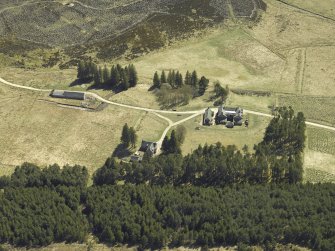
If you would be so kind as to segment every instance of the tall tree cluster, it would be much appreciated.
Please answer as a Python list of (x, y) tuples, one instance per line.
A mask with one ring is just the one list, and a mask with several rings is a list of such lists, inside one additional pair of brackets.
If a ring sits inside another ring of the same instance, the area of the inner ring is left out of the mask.
[[(83, 193), (87, 186), (88, 177), (88, 173), (85, 167), (77, 166), (65, 166), (61, 169), (57, 164), (41, 169), (37, 166), (29, 163), (25, 163), (17, 167), (12, 175), (6, 178), (7, 182), (1, 184), (4, 192), (0, 194), (0, 243), (9, 243), (18, 246), (24, 246), (28, 247), (39, 246), (45, 246), (55, 242), (83, 242), (85, 239), (89, 230), (87, 221), (81, 210), (81, 198)], [(5, 180), (3, 176), (1, 180)]]
[(156, 71), (153, 78), (153, 87), (156, 88), (160, 88), (162, 84), (166, 84), (165, 83), (169, 84), (172, 88), (177, 89), (175, 88), (180, 88), (184, 85), (191, 86), (193, 90), (193, 95), (196, 96), (202, 96), (205, 92), (209, 84), (209, 80), (206, 77), (202, 76), (199, 81), (197, 72), (195, 70), (191, 73), (187, 71), (184, 79), (183, 76), (179, 71), (171, 70), (169, 71), (167, 75), (166, 74), (164, 70), (163, 70), (160, 75)]
[(125, 163), (118, 167), (119, 176), (118, 174), (119, 181), (137, 184), (141, 183), (174, 185), (176, 186), (189, 184), (203, 186), (223, 186), (240, 183), (258, 184), (277, 183), (299, 183), (302, 181), (303, 167), (302, 157), (301, 153), (303, 149), (304, 143), (305, 121), (302, 113), (298, 113), (295, 117), (293, 110), (284, 107), (278, 110), (278, 114), (270, 123), (266, 131), (264, 139), (262, 142), (255, 146), (255, 154), (250, 154), (245, 148), (242, 153), (234, 146), (225, 147), (220, 144), (200, 146), (196, 150), (184, 157), (180, 155), (181, 151), (180, 147), (181, 143), (178, 134), (174, 129), (169, 137), (165, 137), (162, 144), (163, 153), (165, 154), (141, 163), (136, 163), (131, 165)]
[(215, 81), (214, 86), (214, 98), (220, 98), (219, 103), (221, 104), (226, 100), (228, 96), (230, 91), (228, 86), (227, 85), (224, 89), (219, 81)]
[(123, 143), (125, 147), (129, 147), (130, 146), (135, 147), (136, 143), (138, 136), (137, 138), (136, 130), (132, 127), (129, 128), (128, 124), (127, 123), (123, 126), (121, 138), (122, 145)]
[(183, 143), (185, 139), (186, 132), (186, 128), (184, 126), (180, 125), (178, 126), (177, 126), (176, 130), (172, 130), (170, 137), (166, 136), (165, 137), (163, 140), (162, 145), (162, 150), (164, 154), (181, 154), (181, 148), (180, 148)]
[(123, 90), (127, 90), (128, 88), (136, 86), (138, 82), (138, 77), (137, 72), (135, 66), (131, 64), (125, 67), (118, 64), (113, 66), (109, 69), (106, 65), (102, 68), (91, 61), (85, 62), (81, 60), (78, 64), (77, 73), (77, 78), (81, 81), (89, 81), (93, 80), (95, 86), (108, 89), (117, 88)]
[(245, 184), (237, 187), (215, 188), (184, 186), (176, 188), (169, 186), (149, 186), (145, 185), (133, 186), (102, 186), (89, 188), (86, 199), (86, 207), (85, 211), (92, 226), (93, 232), (101, 241), (113, 244), (122, 243), (120, 244), (138, 245), (142, 248), (161, 249), (167, 246), (171, 248), (183, 246), (199, 246), (206, 247), (229, 246), (260, 246), (267, 250), (275, 250), (277, 243), (285, 244), (290, 243), (317, 250), (330, 251), (334, 249), (335, 243), (334, 226), (335, 222), (334, 211), (334, 184), (314, 185), (310, 184), (300, 185), (251, 185)]
[(14, 173), (10, 177), (4, 176), (0, 179), (4, 182), (0, 182), (1, 185), (0, 188), (9, 187), (44, 187), (53, 188), (59, 186), (81, 187), (85, 187), (87, 184), (89, 176), (86, 167), (78, 166), (79, 165), (71, 166), (67, 165), (61, 168), (56, 164), (47, 167), (42, 169), (36, 165), (29, 163), (25, 163), (20, 166), (16, 166)]
[(172, 130), (171, 135), (170, 137), (166, 136), (165, 137), (162, 143), (162, 151), (166, 154), (181, 154), (181, 149), (180, 147), (181, 143), (178, 139), (176, 135), (176, 131), (174, 130)]

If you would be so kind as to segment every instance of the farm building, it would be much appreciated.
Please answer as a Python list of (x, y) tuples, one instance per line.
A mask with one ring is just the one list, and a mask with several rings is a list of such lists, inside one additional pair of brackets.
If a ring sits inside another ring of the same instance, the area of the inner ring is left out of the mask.
[(141, 152), (145, 152), (143, 153), (148, 152), (152, 154), (152, 155), (156, 154), (157, 150), (157, 143), (155, 142), (151, 142), (142, 140), (141, 146), (139, 150)]
[(216, 124), (225, 124), (227, 121), (227, 116), (223, 105), (221, 105), (220, 107), (219, 105), (218, 111), (216, 115), (215, 120)]
[(134, 154), (130, 157), (130, 161), (133, 162), (141, 162), (145, 153), (149, 153), (150, 156), (153, 156), (157, 151), (157, 143), (155, 142), (151, 142), (142, 140), (141, 146), (139, 150)]
[(234, 128), (234, 123), (230, 121), (229, 120), (226, 124), (226, 127), (229, 128)]
[(83, 92), (66, 91), (60, 90), (52, 90), (52, 92), (50, 94), (51, 97), (57, 98), (72, 99), (81, 100), (85, 100), (85, 93)]
[(231, 122), (235, 125), (241, 126), (243, 123), (243, 109), (242, 109), (238, 107), (234, 108), (224, 107), (224, 105), (222, 105), (218, 107), (218, 111), (216, 115), (215, 120), (216, 124), (227, 124), (227, 122)]
[(214, 112), (208, 107), (205, 111), (205, 112), (203, 116), (203, 125), (207, 125), (209, 126), (213, 124), (213, 120)]

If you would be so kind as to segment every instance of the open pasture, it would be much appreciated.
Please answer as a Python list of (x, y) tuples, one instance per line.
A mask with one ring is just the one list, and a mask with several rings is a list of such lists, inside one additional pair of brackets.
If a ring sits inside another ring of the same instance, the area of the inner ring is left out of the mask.
[(283, 2), (294, 5), (309, 11), (314, 12), (321, 15), (335, 19), (335, 0), (320, 1), (308, 0), (283, 0)]
[(307, 130), (308, 144), (308, 148), (312, 150), (320, 152), (334, 155), (334, 160), (335, 158), (335, 132), (317, 128), (311, 127), (310, 126)]
[[(306, 49), (306, 59), (304, 72), (304, 76), (302, 86), (302, 93), (306, 95), (310, 95), (331, 96), (335, 97), (335, 70), (334, 66), (335, 62), (335, 42), (333, 46), (326, 46)], [(335, 28), (335, 20), (334, 22), (334, 30)]]
[(328, 173), (334, 175), (335, 175), (335, 157), (334, 155), (306, 149), (304, 155), (304, 168), (307, 169), (313, 169)]
[(43, 166), (55, 163), (62, 165), (67, 164), (78, 164), (87, 166), (91, 173), (102, 165), (108, 156), (109, 157), (120, 142), (120, 138), (122, 127), (125, 123), (136, 128), (139, 136), (138, 144), (140, 144), (141, 139), (158, 140), (166, 125), (164, 121), (151, 115), (148, 115), (144, 112), (112, 106), (109, 106), (101, 112), (90, 112), (65, 108), (43, 102), (38, 101), (44, 94), (18, 90), (2, 86), (1, 87), (0, 115), (2, 120), (0, 124), (0, 147), (2, 150), (0, 154), (0, 160), (1, 166), (7, 166), (6, 173), (8, 173), (8, 165), (19, 165), (26, 161), (35, 163)]
[(335, 97), (317, 97), (292, 95), (288, 95), (284, 96), (280, 95), (279, 98), (279, 106), (291, 106), (296, 112), (300, 111), (304, 113), (305, 117), (309, 120), (318, 123), (322, 123), (333, 126), (335, 125), (335, 109), (334, 111), (335, 103)]

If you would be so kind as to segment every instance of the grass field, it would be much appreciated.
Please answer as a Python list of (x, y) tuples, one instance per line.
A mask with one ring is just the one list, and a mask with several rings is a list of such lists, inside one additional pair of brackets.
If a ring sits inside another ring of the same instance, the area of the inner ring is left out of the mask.
[(158, 140), (167, 124), (165, 121), (152, 115), (148, 115), (144, 112), (110, 106), (100, 112), (90, 112), (58, 107), (52, 104), (37, 101), (37, 99), (43, 97), (42, 94), (18, 90), (1, 86), (0, 97), (0, 113), (2, 121), (0, 124), (0, 143), (1, 147), (0, 160), (1, 165), (5, 166), (4, 173), (8, 173), (11, 165), (18, 165), (26, 161), (42, 165), (57, 163), (61, 165), (67, 164), (79, 164), (87, 166), (91, 173), (102, 165), (106, 158), (109, 157), (119, 142), (122, 127), (126, 122), (130, 126), (134, 126), (138, 130), (139, 144), (142, 138), (149, 140)]
[(120, 103), (137, 106), (155, 109), (159, 109), (159, 105), (157, 101), (156, 95), (152, 92), (149, 92), (148, 89), (150, 88), (151, 84), (147, 84), (143, 83), (145, 84), (138, 84), (135, 88), (131, 88), (129, 89), (125, 92), (121, 92), (112, 96), (109, 100)]
[(320, 152), (334, 155), (334, 159), (335, 157), (335, 132), (321, 129), (317, 128), (309, 127), (307, 130), (308, 144), (308, 148), (312, 150)]
[(292, 106), (295, 111), (303, 111), (307, 119), (319, 123), (323, 123), (328, 124), (332, 126), (335, 125), (335, 109), (334, 111), (335, 103), (335, 97), (313, 97), (298, 95), (300, 96), (290, 95), (284, 96), (280, 95), (279, 98), (279, 105), (284, 106)]
[(305, 152), (304, 165), (305, 169), (312, 169), (322, 171), (331, 174), (335, 175), (335, 157), (334, 155), (306, 149)]
[(284, 2), (298, 6), (301, 8), (323, 15), (328, 17), (335, 18), (335, 0), (320, 1), (308, 0), (284, 0)]
[[(305, 73), (302, 86), (302, 93), (308, 95), (335, 96), (335, 70), (333, 66), (335, 62), (335, 46), (322, 46), (324, 47), (310, 48), (306, 49), (306, 58), (305, 67), (304, 71)], [(334, 28), (335, 26), (335, 20), (334, 22)]]
[[(38, 68), (36, 69), (24, 69), (9, 67), (7, 67), (0, 70), (1, 76), (3, 78), (10, 82), (20, 85), (43, 89), (69, 89), (69, 84), (76, 80), (77, 73), (75, 69), (71, 69), (61, 70), (53, 68), (53, 69)], [(70, 89), (74, 90), (86, 90), (87, 86), (75, 86)]]
[[(228, 84), (231, 88), (242, 87), (240, 88), (260, 89), (264, 88), (272, 90), (276, 81), (280, 81), (278, 75), (273, 74), (271, 78), (257, 69), (263, 69), (265, 65), (270, 65), (275, 69), (278, 64), (282, 64), (282, 60), (263, 47), (258, 44), (241, 29), (231, 29), (223, 28), (207, 35), (200, 39), (191, 39), (186, 42), (182, 42), (165, 50), (150, 54), (135, 60), (135, 64), (142, 78), (151, 81), (154, 71), (158, 71), (174, 69), (179, 70), (184, 73), (188, 70), (197, 70), (199, 76), (203, 75), (213, 81), (220, 80), (224, 86)], [(246, 47), (252, 50), (244, 60), (242, 55), (246, 55), (246, 51), (240, 52), (242, 43)]]
[(312, 127), (307, 127), (307, 145), (304, 154), (304, 166), (305, 170), (304, 179), (305, 181), (314, 182), (335, 182), (335, 133), (331, 131), (326, 130)]

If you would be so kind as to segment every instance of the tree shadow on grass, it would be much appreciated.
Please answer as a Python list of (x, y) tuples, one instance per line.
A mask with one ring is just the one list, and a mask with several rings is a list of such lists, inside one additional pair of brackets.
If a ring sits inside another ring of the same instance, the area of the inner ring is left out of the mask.
[(121, 159), (127, 157), (129, 157), (132, 153), (124, 144), (120, 143), (115, 149), (112, 154), (112, 157), (116, 157)]
[(117, 94), (121, 92), (126, 91), (125, 89), (124, 89), (120, 86), (110, 87), (112, 86), (101, 84), (103, 85), (99, 85), (94, 84), (90, 85), (87, 89), (88, 91), (91, 90), (98, 90), (111, 91), (115, 94)]
[(78, 85), (87, 84), (91, 82), (92, 80), (92, 78), (90, 78), (83, 80), (77, 79), (70, 83), (69, 86), (69, 87), (73, 87)]

